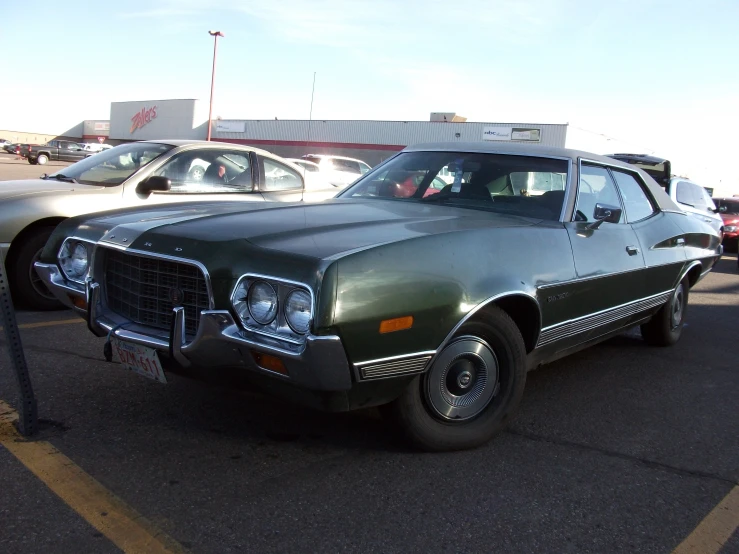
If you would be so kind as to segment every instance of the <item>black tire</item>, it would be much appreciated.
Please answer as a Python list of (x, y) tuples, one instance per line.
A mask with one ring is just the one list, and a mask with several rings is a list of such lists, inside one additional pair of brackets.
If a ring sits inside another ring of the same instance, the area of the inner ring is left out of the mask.
[(36, 159), (36, 163), (40, 165), (42, 165), (46, 164), (49, 160), (48, 156), (45, 154), (39, 154)]
[[(474, 321), (464, 324), (456, 335), (440, 352), (426, 372), (413, 380), (398, 399), (381, 409), (383, 415), (395, 423), (415, 446), (427, 451), (447, 451), (469, 449), (485, 444), (504, 428), (516, 412), (524, 391), (526, 378), (526, 350), (520, 331), (510, 317), (497, 307), (491, 307)], [(443, 415), (438, 408), (448, 412)]]
[(641, 325), (641, 333), (644, 340), (650, 345), (663, 347), (674, 345), (679, 339), (683, 329), (688, 306), (689, 288), (689, 282), (686, 276), (672, 293), (670, 298), (648, 322)]
[(25, 237), (20, 245), (20, 249), (14, 257), (8, 269), (10, 280), (11, 290), (19, 305), (32, 309), (42, 311), (58, 310), (64, 307), (45, 286), (40, 280), (33, 268), (33, 265), (55, 227), (50, 226), (37, 229), (33, 234)]
[(28, 160), (29, 164), (33, 165), (37, 165), (37, 161), (29, 158)]

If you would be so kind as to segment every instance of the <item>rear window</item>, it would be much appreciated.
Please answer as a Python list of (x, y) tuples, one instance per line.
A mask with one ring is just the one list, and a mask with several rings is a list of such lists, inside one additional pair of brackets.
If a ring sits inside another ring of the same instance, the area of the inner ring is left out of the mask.
[(715, 202), (718, 208), (720, 213), (733, 214), (739, 215), (739, 200), (716, 199)]

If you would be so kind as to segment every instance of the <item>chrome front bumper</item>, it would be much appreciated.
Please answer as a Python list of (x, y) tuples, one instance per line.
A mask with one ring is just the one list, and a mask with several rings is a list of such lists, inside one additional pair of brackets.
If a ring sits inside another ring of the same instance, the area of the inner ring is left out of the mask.
[[(67, 280), (56, 265), (37, 262), (35, 266), (39, 275), (59, 300), (85, 318), (91, 331), (99, 336), (113, 335), (121, 340), (147, 346), (165, 354), (184, 368), (195, 366), (216, 372), (221, 368), (241, 368), (262, 373), (307, 389), (319, 391), (343, 391), (352, 388), (351, 368), (339, 336), (307, 336), (304, 344), (296, 345), (251, 333), (240, 327), (228, 310), (202, 310), (197, 333), (189, 342), (185, 332), (185, 313), (182, 307), (173, 307), (173, 324), (171, 333), (137, 324), (104, 309), (100, 284), (90, 280), (85, 287)], [(260, 367), (251, 352), (273, 355), (281, 359), (288, 372), (288, 376)], [(74, 305), (73, 298), (83, 299), (88, 309), (84, 310)]]

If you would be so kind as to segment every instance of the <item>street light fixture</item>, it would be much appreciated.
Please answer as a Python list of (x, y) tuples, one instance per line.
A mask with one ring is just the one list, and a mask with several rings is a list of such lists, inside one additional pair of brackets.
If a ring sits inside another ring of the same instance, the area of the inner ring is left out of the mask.
[(212, 118), (213, 96), (215, 75), (216, 65), (217, 49), (217, 45), (218, 37), (222, 37), (225, 36), (223, 32), (210, 30), (209, 34), (214, 37), (214, 49), (212, 71), (211, 88), (210, 97), (209, 112), (207, 136), (207, 141), (211, 141)]

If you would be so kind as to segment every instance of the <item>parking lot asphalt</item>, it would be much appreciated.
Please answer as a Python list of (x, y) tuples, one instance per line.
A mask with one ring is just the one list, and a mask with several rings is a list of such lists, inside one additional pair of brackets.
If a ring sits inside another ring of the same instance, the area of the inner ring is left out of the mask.
[(67, 162), (63, 162), (51, 161), (42, 166), (29, 164), (26, 159), (18, 159), (17, 156), (8, 154), (4, 151), (0, 151), (0, 180), (30, 179), (37, 178), (46, 173), (50, 174), (59, 170), (71, 164)]
[[(20, 312), (21, 333), (39, 405), (41, 431), (34, 441), (51, 445), (144, 519), (187, 551), (207, 553), (248, 552), (670, 552), (690, 536), (698, 547), (680, 552), (739, 553), (739, 533), (718, 539), (739, 517), (735, 499), (739, 482), (739, 367), (736, 344), (739, 321), (739, 278), (735, 257), (726, 256), (691, 293), (687, 324), (680, 342), (672, 348), (650, 348), (641, 341), (638, 329), (530, 373), (521, 409), (510, 428), (486, 446), (472, 451), (435, 455), (411, 451), (372, 410), (337, 415), (314, 412), (256, 393), (235, 391), (174, 376), (163, 386), (103, 361), (103, 340), (95, 337), (67, 311), (48, 313)], [(79, 514), (85, 511), (61, 500), (9, 452), (0, 445), (0, 552), (117, 552), (118, 548)], [(0, 398), (13, 404), (15, 388), (5, 348), (0, 348)]]

